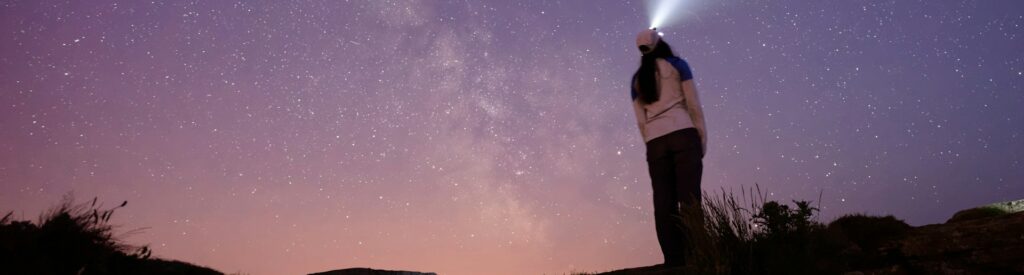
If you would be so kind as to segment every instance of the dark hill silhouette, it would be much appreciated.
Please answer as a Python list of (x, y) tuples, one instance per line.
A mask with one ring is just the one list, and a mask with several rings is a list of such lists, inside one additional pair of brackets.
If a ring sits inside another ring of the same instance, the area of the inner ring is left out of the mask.
[(151, 252), (147, 246), (136, 247), (120, 243), (113, 235), (112, 228), (108, 223), (115, 210), (126, 205), (126, 201), (114, 208), (103, 210), (94, 198), (91, 203), (75, 205), (71, 196), (66, 196), (63, 202), (57, 207), (42, 215), (38, 223), (12, 220), (12, 211), (0, 219), (0, 274), (175, 274), (218, 275), (222, 273), (215, 270), (178, 261), (150, 258)]
[(309, 274), (312, 275), (438, 275), (435, 273), (426, 273), (405, 271), (378, 270), (367, 268), (348, 268), (350, 269), (345, 269)]

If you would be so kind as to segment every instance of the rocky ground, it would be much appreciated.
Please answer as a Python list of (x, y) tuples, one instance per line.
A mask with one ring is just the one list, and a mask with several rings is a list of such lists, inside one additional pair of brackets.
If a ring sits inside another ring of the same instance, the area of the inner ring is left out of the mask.
[(894, 253), (901, 256), (905, 261), (885, 269), (861, 271), (860, 274), (1024, 274), (1024, 212), (1016, 212), (969, 219), (954, 219), (944, 224), (928, 225), (915, 228), (903, 239), (883, 247), (878, 253)]

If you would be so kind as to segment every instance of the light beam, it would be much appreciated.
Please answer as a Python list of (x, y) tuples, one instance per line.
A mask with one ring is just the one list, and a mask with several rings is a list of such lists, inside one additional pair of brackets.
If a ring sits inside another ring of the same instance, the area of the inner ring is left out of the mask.
[(676, 23), (683, 17), (683, 9), (694, 1), (692, 0), (646, 0), (646, 5), (650, 22), (650, 28), (661, 28)]

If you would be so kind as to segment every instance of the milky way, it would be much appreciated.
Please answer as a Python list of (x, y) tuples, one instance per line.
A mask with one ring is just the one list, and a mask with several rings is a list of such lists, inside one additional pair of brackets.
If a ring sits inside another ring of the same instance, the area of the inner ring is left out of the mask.
[[(249, 274), (296, 274), (359, 266), (439, 272), (443, 274), (560, 274), (572, 271), (599, 271), (660, 263), (643, 144), (634, 121), (627, 81), (640, 62), (633, 37), (648, 25), (644, 4), (634, 1), (15, 1), (0, 1), (0, 209), (30, 220), (71, 192), (80, 200), (129, 201), (114, 217), (122, 232), (144, 227), (145, 231), (121, 237), (131, 244), (149, 244), (158, 256)], [(704, 191), (739, 190), (757, 185), (777, 201), (820, 200), (822, 222), (846, 213), (892, 214), (916, 225), (942, 222), (958, 209), (1024, 196), (1024, 2), (1011, 0), (965, 1), (691, 1), (682, 20), (660, 29), (679, 55), (691, 63), (704, 106), (710, 135), (703, 182)]]

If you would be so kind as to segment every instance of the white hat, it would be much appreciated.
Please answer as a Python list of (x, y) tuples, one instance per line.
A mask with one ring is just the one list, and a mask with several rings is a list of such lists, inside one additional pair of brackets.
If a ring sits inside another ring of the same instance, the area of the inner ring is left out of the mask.
[(660, 36), (655, 27), (651, 29), (647, 29), (642, 31), (638, 34), (636, 43), (641, 52), (645, 54), (653, 50), (660, 40)]

